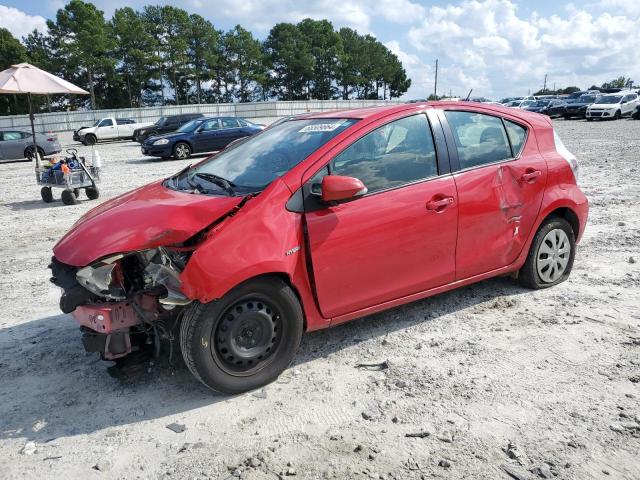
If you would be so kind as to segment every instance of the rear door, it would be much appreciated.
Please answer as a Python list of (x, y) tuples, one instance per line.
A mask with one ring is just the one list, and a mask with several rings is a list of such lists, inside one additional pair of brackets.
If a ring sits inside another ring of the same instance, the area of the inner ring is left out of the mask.
[[(339, 316), (452, 282), (455, 276), (455, 246), (457, 230), (457, 200), (454, 180), (449, 172), (440, 124), (433, 125), (433, 129), (441, 140), (438, 151), (427, 116), (422, 113), (391, 121), (376, 128), (371, 128), (336, 155), (305, 184), (305, 217), (316, 291), (321, 311), (326, 319)], [(322, 176), (335, 174), (359, 178), (368, 188), (367, 195), (346, 203), (331, 205), (325, 204), (310, 192), (318, 191)]]
[(218, 137), (217, 149), (222, 149), (226, 147), (231, 142), (246, 135), (243, 131), (237, 119), (232, 117), (225, 117), (220, 119), (221, 123), (221, 129), (220, 134)]
[(475, 111), (449, 110), (440, 113), (447, 138), (459, 204), (457, 249), (456, 254), (456, 279), (460, 280), (488, 272), (513, 263), (521, 252), (537, 217), (541, 204), (547, 177), (547, 164), (539, 153), (532, 129), (526, 124)]

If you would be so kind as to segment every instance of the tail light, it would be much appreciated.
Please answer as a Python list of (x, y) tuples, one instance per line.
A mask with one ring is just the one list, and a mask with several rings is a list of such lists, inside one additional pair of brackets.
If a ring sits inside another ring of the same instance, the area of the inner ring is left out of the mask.
[(556, 151), (567, 161), (574, 175), (577, 184), (579, 180), (579, 166), (576, 157), (568, 150), (555, 130), (554, 131), (554, 142), (556, 147)]

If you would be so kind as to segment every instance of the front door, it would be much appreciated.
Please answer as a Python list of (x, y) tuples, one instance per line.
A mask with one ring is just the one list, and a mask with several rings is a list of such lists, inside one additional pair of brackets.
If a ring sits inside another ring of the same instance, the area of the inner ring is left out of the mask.
[[(455, 247), (457, 231), (457, 199), (454, 181), (450, 174), (439, 175), (436, 151), (429, 123), (424, 113), (396, 120), (373, 130), (353, 143), (332, 159), (329, 165), (330, 174), (357, 177), (368, 187), (368, 194), (344, 204), (326, 205), (312, 195), (306, 195), (305, 214), (315, 287), (321, 311), (326, 318), (335, 317), (439, 286), (454, 281)], [(328, 173), (326, 167), (306, 184), (307, 191), (316, 191), (323, 175)]]
[(210, 120), (204, 121), (200, 127), (196, 131), (194, 135), (194, 152), (202, 153), (203, 152), (209, 152), (217, 149), (216, 146), (219, 142), (218, 138), (220, 131), (219, 119), (215, 118)]
[(99, 140), (112, 139), (117, 138), (118, 131), (112, 119), (103, 119), (100, 123), (96, 129), (96, 136)]
[(456, 258), (456, 278), (460, 280), (488, 272), (513, 263), (520, 254), (535, 223), (541, 204), (546, 182), (547, 170), (546, 162), (539, 153), (533, 135), (528, 135), (529, 127), (506, 119), (470, 111), (451, 111), (443, 112), (453, 139), (452, 166), (458, 194), (459, 208), (458, 236)]

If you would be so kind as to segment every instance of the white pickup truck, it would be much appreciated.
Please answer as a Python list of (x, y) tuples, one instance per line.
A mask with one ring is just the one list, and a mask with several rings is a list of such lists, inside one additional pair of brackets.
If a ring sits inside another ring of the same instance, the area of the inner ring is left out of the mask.
[(79, 141), (85, 145), (92, 145), (100, 141), (106, 140), (127, 139), (133, 139), (135, 130), (152, 124), (151, 122), (143, 123), (139, 123), (132, 119), (107, 117), (98, 120), (90, 127), (82, 127), (74, 131), (73, 139)]

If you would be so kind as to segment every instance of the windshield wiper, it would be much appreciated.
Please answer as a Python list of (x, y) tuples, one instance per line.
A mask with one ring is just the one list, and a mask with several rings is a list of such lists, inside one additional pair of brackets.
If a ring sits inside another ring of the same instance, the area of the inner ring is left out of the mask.
[(234, 188), (236, 185), (232, 182), (224, 178), (214, 174), (203, 172), (197, 172), (193, 175), (215, 184), (219, 186), (225, 190), (231, 196), (235, 196)]

